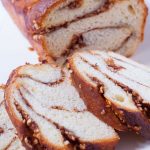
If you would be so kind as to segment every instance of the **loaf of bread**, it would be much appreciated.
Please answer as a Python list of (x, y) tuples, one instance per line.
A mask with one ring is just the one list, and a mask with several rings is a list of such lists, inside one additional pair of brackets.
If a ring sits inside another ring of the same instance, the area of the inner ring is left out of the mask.
[(55, 66), (47, 64), (39, 64), (35, 65), (26, 65), (19, 68), (14, 71), (10, 77), (7, 86), (5, 93), (7, 107), (10, 117), (12, 121), (16, 127), (20, 137), (28, 149), (37, 150), (72, 150), (75, 148), (79, 149), (94, 150), (98, 149), (103, 150), (113, 150), (119, 139), (117, 133), (115, 133), (114, 129), (109, 126), (95, 116), (87, 110), (87, 108), (74, 86), (71, 85), (70, 74), (66, 69), (61, 69)]
[[(83, 51), (75, 53), (70, 59), (69, 65), (73, 73), (72, 74), (73, 83), (74, 83), (85, 101), (86, 104), (89, 108), (94, 114), (98, 111), (102, 111), (102, 116), (105, 115), (105, 107), (110, 107), (114, 113), (120, 120), (122, 124), (126, 125), (129, 129), (133, 130), (137, 133), (142, 135), (147, 138), (150, 138), (150, 104), (150, 69), (115, 53), (111, 52), (90, 51), (88, 52)], [(100, 101), (105, 101), (106, 105), (103, 110), (101, 110)], [(90, 107), (92, 102), (94, 107)]]
[(9, 117), (5, 108), (4, 94), (4, 90), (3, 87), (0, 87), (0, 150), (25, 150), (20, 141), (17, 135), (17, 132), (9, 118)]
[(55, 60), (65, 58), (73, 51), (79, 48), (86, 50), (91, 49), (97, 49), (109, 51), (115, 51), (121, 54), (128, 56), (132, 55), (139, 44), (143, 40), (144, 29), (147, 13), (147, 9), (144, 3), (144, 0), (34, 0), (30, 1), (20, 0), (2, 0), (2, 2), (21, 30), (27, 37), (40, 56), (40, 60), (46, 60), (48, 61), (51, 57)]

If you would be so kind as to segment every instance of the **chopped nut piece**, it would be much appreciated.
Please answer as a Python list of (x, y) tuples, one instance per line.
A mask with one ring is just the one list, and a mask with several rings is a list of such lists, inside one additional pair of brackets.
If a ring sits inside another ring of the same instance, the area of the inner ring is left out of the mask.
[(137, 126), (136, 127), (135, 125), (133, 129), (138, 132), (139, 131), (141, 130), (141, 127)]
[(28, 127), (31, 123), (32, 122), (31, 119), (28, 119), (27, 122)]
[(0, 127), (0, 134), (4, 132), (3, 128)]
[(149, 110), (145, 107), (144, 110), (147, 111)]
[(120, 95), (116, 95), (115, 98), (118, 100), (116, 101), (124, 102), (124, 97)]
[(111, 106), (111, 102), (108, 100), (106, 100), (107, 105)]
[(102, 95), (104, 93), (104, 89), (102, 85), (99, 90), (99, 91)]
[(82, 87), (80, 83), (79, 86), (80, 90)]
[(25, 137), (24, 141), (26, 145), (30, 148), (32, 148), (32, 146), (29, 141), (27, 137)]
[(64, 145), (69, 145), (69, 141), (67, 139), (65, 142), (64, 140)]
[(38, 144), (38, 140), (36, 139), (34, 139), (33, 143), (34, 145)]
[(71, 70), (69, 70), (69, 73), (72, 74), (74, 72)]
[(85, 150), (86, 146), (85, 144), (80, 144), (79, 146), (81, 150)]
[(104, 115), (106, 113), (104, 109), (101, 111), (101, 115)]
[(35, 20), (33, 20), (33, 27), (37, 30), (40, 28)]
[(34, 51), (34, 48), (32, 47), (27, 48), (31, 51)]
[(141, 104), (137, 104), (138, 108), (139, 107), (143, 106)]
[(143, 111), (143, 108), (141, 107), (138, 108), (140, 109), (138, 110)]
[(110, 108), (111, 106), (110, 105), (106, 105), (106, 108)]

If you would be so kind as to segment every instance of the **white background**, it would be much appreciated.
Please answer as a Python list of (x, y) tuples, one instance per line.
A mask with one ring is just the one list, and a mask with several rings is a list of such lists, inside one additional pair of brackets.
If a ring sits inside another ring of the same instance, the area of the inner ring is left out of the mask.
[[(11, 71), (17, 67), (26, 63), (26, 62), (33, 63), (37, 63), (38, 61), (36, 53), (30, 51), (27, 49), (31, 46), (28, 42), (22, 35), (10, 18), (0, 2), (0, 85), (1, 83), (5, 84)], [(147, 141), (138, 136), (133, 134), (134, 133), (129, 133), (127, 134), (121, 134), (121, 141), (117, 148), (117, 150), (150, 150), (150, 141)], [(145, 35), (145, 39), (144, 41), (139, 48), (136, 53), (133, 57), (133, 59), (137, 61), (150, 66), (150, 15), (149, 15), (146, 27)], [(150, 10), (150, 0), (145, 0), (149, 8)]]

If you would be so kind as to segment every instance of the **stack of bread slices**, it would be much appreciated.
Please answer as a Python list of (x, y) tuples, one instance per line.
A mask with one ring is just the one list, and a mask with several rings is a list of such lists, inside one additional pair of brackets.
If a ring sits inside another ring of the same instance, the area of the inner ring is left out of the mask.
[(13, 18), (15, 22), (37, 51), (42, 62), (34, 65), (30, 64), (26, 64), (15, 69), (11, 73), (6, 85), (0, 88), (0, 150), (92, 150), (114, 150), (120, 138), (117, 132), (132, 131), (150, 140), (150, 68), (133, 61), (125, 57), (132, 54), (143, 39), (144, 29), (147, 13), (147, 9), (143, 0), (34, 0), (30, 1), (26, 0), (2, 0), (4, 5)]
[[(11, 74), (5, 88), (5, 101), (3, 101), (3, 88), (1, 91), (1, 107), (0, 114), (3, 121), (0, 122), (1, 132), (0, 137), (7, 138), (10, 134), (12, 137), (8, 143), (2, 145), (2, 147), (11, 146), (21, 147), (20, 140), (26, 149), (33, 150), (46, 150), (44, 149), (65, 150), (82, 149), (91, 150), (95, 149), (106, 150), (113, 150), (118, 142), (119, 141), (119, 137), (116, 131), (133, 131), (137, 134), (149, 139), (150, 135), (149, 97), (150, 89), (150, 68), (146, 67), (120, 55), (110, 52), (101, 52), (97, 50), (93, 50), (89, 51), (82, 51), (74, 53), (68, 60), (68, 62), (64, 67), (59, 67), (53, 64), (44, 63), (33, 65), (29, 64), (16, 68)], [(15, 136), (17, 132), (19, 136)], [(15, 127), (12, 126), (12, 122)]]

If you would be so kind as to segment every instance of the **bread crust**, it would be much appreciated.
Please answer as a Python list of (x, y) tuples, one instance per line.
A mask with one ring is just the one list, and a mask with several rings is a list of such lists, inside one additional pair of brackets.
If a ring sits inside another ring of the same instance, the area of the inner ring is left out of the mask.
[[(99, 88), (100, 87), (94, 87), (83, 78), (79, 73), (76, 68), (76, 67), (73, 62), (73, 58), (71, 57), (69, 60), (69, 68), (71, 69), (72, 75), (71, 73), (73, 83), (78, 91), (79, 91), (80, 95), (83, 99), (89, 110), (90, 111), (105, 122), (112, 126), (114, 128), (120, 131), (131, 130), (136, 132), (136, 134), (139, 134), (148, 139), (150, 139), (150, 133), (149, 135), (150, 129), (150, 123), (149, 118), (145, 115), (137, 108), (137, 111), (132, 110), (128, 109), (122, 109), (118, 106), (112, 103), (111, 102), (111, 101), (103, 97), (103, 93), (100, 93)], [(110, 107), (108, 111), (108, 113), (102, 114), (100, 113), (107, 108), (107, 105), (111, 106)], [(110, 119), (111, 117), (111, 121)]]
[(144, 15), (143, 19), (142, 29), (141, 36), (142, 34), (141, 38), (141, 41), (145, 40), (144, 39), (144, 31), (146, 24), (148, 13), (148, 7), (146, 5), (144, 0), (139, 0), (139, 3), (143, 3), (144, 12), (142, 13), (144, 14), (143, 17)]
[[(2, 0), (3, 3), (5, 7), (14, 21), (22, 32), (27, 38), (33, 47), (37, 52), (39, 56), (39, 60), (42, 61), (52, 62), (52, 61), (56, 59), (57, 58), (52, 57), (52, 54), (51, 54), (49, 49), (46, 46), (44, 42), (44, 38), (42, 38), (42, 36), (39, 36), (40, 33), (43, 29), (43, 21), (49, 12), (59, 5), (65, 1), (66, 0), (45, 0), (43, 1), (39, 0), (35, 0), (31, 1), (27, 0), (26, 1), (22, 0), (18, 1), (14, 0), (15, 1), (7, 0)], [(145, 4), (144, 0), (137, 0), (139, 4), (142, 8), (143, 6), (143, 23), (141, 27), (141, 35), (139, 39), (139, 42), (143, 40), (144, 38), (144, 32), (146, 20), (148, 14), (148, 10)], [(131, 56), (134, 53), (135, 49), (136, 48), (134, 48), (130, 50), (125, 50), (127, 51), (123, 53), (127, 56)], [(41, 37), (38, 40), (35, 40), (36, 35), (37, 36)], [(115, 0), (115, 2), (119, 1), (121, 0)]]
[[(16, 115), (12, 106), (11, 101), (11, 96), (10, 94), (14, 84), (15, 84), (15, 80), (19, 77), (19, 70), (23, 68), (25, 66), (20, 66), (22, 67), (19, 67), (12, 72), (8, 81), (7, 84), (5, 92), (6, 106), (9, 116), (17, 130), (19, 136), (22, 141), (23, 145), (25, 146), (27, 150), (32, 150), (35, 148), (31, 148), (28, 146), (27, 145), (23, 139), (28, 136), (31, 136), (31, 133), (30, 133), (28, 128), (27, 127), (23, 122), (24, 121), (19, 120), (19, 119)], [(119, 137), (116, 136), (108, 140), (95, 141), (88, 143), (86, 143), (87, 147), (85, 148), (88, 150), (114, 150), (114, 148), (118, 142), (119, 141)], [(72, 146), (68, 148), (67, 146), (62, 148), (58, 147), (56, 146), (58, 145), (53, 145), (47, 144), (48, 142), (46, 138), (47, 137), (41, 137), (42, 141), (45, 145), (44, 146), (49, 150), (70, 150), (74, 148)], [(40, 150), (42, 150), (41, 148)]]

